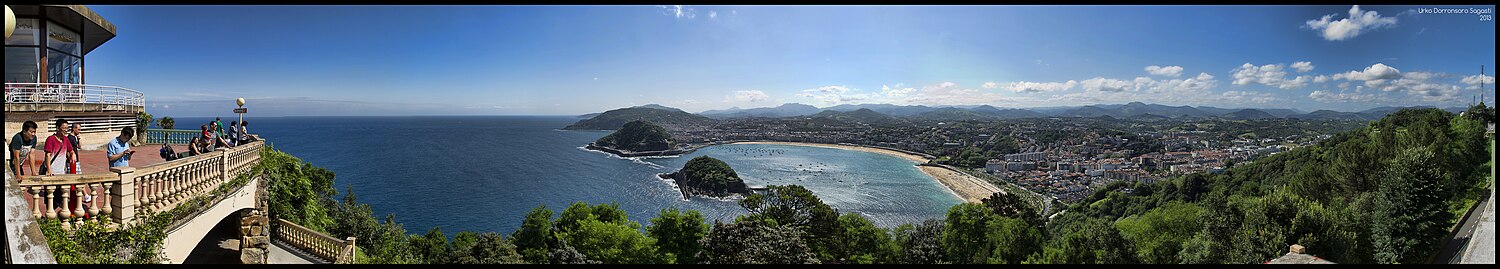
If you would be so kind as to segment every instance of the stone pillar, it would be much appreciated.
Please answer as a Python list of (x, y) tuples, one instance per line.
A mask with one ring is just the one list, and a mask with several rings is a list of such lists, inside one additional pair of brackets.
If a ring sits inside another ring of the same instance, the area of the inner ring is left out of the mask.
[(240, 239), (241, 245), (241, 260), (242, 264), (266, 264), (268, 260), (268, 248), (270, 243), (268, 218), (263, 210), (253, 209), (243, 214), (240, 229), (241, 235)]
[(112, 208), (111, 217), (116, 223), (123, 224), (131, 222), (134, 220), (136, 208), (136, 189), (134, 167), (111, 167), (110, 171), (117, 173), (122, 178), (120, 182), (111, 186), (110, 195), (110, 203), (108, 206)]

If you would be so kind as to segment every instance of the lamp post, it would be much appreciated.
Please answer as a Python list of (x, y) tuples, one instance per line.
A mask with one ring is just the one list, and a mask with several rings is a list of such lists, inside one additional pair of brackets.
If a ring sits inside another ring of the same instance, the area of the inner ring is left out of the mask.
[(7, 4), (4, 8), (4, 22), (5, 20), (4, 37), (7, 39), (13, 34), (16, 23), (16, 18), (14, 13)]
[(236, 104), (237, 104), (239, 108), (235, 109), (235, 113), (239, 114), (239, 123), (240, 121), (243, 125), (243, 115), (248, 111), (244, 108), (245, 100), (245, 99), (241, 97), (236, 99)]

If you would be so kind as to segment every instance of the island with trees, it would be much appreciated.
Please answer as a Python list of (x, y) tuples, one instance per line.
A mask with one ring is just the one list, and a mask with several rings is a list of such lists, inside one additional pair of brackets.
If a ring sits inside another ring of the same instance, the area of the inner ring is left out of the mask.
[(732, 168), (726, 162), (707, 156), (699, 156), (687, 162), (681, 171), (657, 175), (664, 179), (673, 179), (685, 198), (696, 196), (704, 196), (720, 198), (747, 195), (751, 192), (748, 187)]
[(603, 151), (623, 157), (654, 156), (667, 156), (688, 153), (696, 149), (690, 147), (674, 148), (674, 142), (671, 136), (665, 128), (644, 120), (635, 120), (625, 124), (618, 130), (597, 140), (585, 147), (589, 149)]

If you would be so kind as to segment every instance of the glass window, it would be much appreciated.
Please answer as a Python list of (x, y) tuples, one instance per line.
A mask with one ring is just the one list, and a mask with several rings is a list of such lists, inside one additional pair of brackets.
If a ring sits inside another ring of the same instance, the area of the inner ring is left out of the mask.
[(39, 45), (39, 40), (38, 19), (30, 19), (18, 18), (12, 36), (6, 39), (5, 45)]
[(81, 55), (81, 36), (76, 32), (66, 28), (55, 22), (47, 23), (48, 36), (47, 45), (50, 48), (74, 55)]
[(4, 55), (5, 61), (5, 82), (10, 83), (14, 82), (29, 83), (34, 83), (39, 81), (39, 70), (38, 66), (39, 56), (39, 48), (33, 47), (5, 47)]
[(54, 83), (81, 83), (81, 77), (82, 63), (80, 58), (53, 51), (48, 53), (45, 65), (47, 68), (47, 82)]

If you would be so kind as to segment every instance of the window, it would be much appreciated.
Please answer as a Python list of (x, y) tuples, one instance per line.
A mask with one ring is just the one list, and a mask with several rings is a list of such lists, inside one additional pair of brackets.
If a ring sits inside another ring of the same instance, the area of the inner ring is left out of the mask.
[(54, 83), (72, 83), (76, 84), (82, 82), (81, 76), (82, 62), (80, 58), (53, 51), (47, 54), (46, 66), (48, 71), (47, 82)]
[(18, 18), (12, 36), (6, 39), (5, 45), (39, 45), (39, 31), (37, 27), (39, 25), (37, 19), (30, 19)]
[(47, 25), (47, 34), (48, 38), (47, 43), (48, 47), (59, 51), (73, 55), (81, 55), (81, 36), (76, 32), (66, 28), (57, 23), (49, 21)]
[[(39, 58), (39, 48), (35, 47), (6, 47), (4, 53), (5, 57), (5, 82), (34, 83), (39, 81), (40, 74), (38, 66)], [(12, 35), (13, 38), (17, 35)]]

